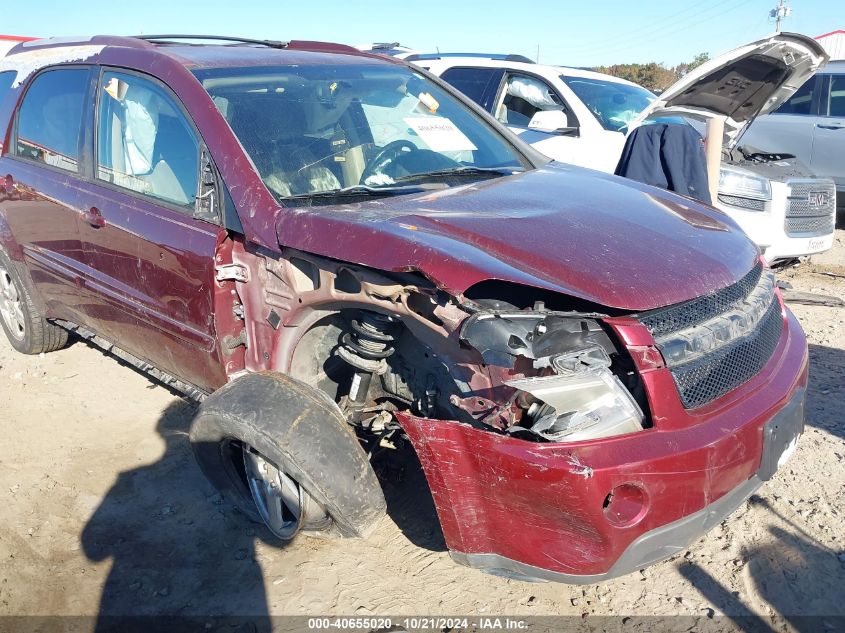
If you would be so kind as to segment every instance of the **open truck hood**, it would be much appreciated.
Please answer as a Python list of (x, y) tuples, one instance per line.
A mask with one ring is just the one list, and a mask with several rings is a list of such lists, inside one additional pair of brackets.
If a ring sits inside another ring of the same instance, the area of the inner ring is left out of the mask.
[(670, 116), (686, 116), (702, 121), (718, 116), (725, 117), (724, 147), (733, 147), (744, 129), (756, 116), (768, 113), (778, 107), (785, 101), (828, 60), (828, 56), (818, 42), (804, 35), (789, 33), (778, 33), (730, 51), (696, 68), (666, 90), (630, 124), (629, 129), (633, 129), (648, 119)]
[(665, 191), (628, 180), (572, 166), (554, 165), (514, 175), (426, 193), (340, 205), (281, 209), (275, 221), (279, 245), (383, 270), (401, 272), (420, 271), (442, 288), (458, 296), (480, 281), (499, 280), (547, 289), (607, 307), (633, 311), (651, 309), (685, 301), (730, 285), (748, 272), (758, 257), (758, 250), (727, 216), (711, 208)]

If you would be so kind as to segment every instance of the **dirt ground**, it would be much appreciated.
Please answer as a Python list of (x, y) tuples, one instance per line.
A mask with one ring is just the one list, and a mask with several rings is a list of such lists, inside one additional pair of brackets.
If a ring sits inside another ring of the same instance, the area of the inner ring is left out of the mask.
[[(302, 538), (280, 549), (263, 529), (250, 523), (216, 494), (195, 465), (185, 433), (194, 409), (164, 388), (81, 342), (42, 357), (22, 357), (0, 340), (0, 615), (195, 614), (284, 614), (577, 615), (685, 615), (704, 620), (720, 614), (774, 616), (845, 615), (845, 308), (793, 305), (810, 341), (811, 372), (806, 431), (792, 460), (743, 507), (684, 554), (627, 577), (591, 587), (524, 583), (491, 576), (453, 564), (446, 551), (420, 471), (389, 469), (385, 486), (390, 508), (374, 535), (366, 541), (336, 541)], [(835, 250), (779, 275), (795, 289), (845, 297), (845, 231), (839, 230)]]

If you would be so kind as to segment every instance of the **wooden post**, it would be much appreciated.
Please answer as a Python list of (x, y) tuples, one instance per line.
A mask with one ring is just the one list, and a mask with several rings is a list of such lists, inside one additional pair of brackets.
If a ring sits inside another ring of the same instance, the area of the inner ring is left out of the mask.
[(706, 128), (705, 151), (709, 189), (712, 202), (715, 204), (717, 200), (718, 187), (721, 161), (722, 147), (724, 131), (724, 118), (720, 117), (714, 117), (707, 120)]

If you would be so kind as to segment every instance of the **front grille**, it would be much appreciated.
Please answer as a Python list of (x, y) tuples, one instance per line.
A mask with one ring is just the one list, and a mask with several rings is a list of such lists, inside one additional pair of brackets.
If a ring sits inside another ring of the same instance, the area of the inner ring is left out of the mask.
[(787, 218), (785, 224), (786, 232), (791, 235), (798, 234), (811, 234), (817, 236), (830, 234), (834, 230), (835, 222), (833, 215), (824, 217), (811, 217)]
[(782, 333), (783, 323), (779, 302), (773, 301), (769, 309), (755, 332), (734, 341), (717, 352), (692, 362), (673, 368), (672, 372), (685, 408), (693, 408), (704, 405), (736, 388), (758, 373), (772, 356)]
[(718, 201), (724, 204), (752, 211), (765, 211), (766, 202), (762, 200), (731, 195), (719, 193), (717, 196)]
[(834, 182), (826, 180), (789, 181), (790, 193), (787, 202), (785, 222), (785, 230), (788, 235), (795, 236), (809, 237), (829, 234), (834, 230), (836, 207), (836, 194)]
[(651, 331), (673, 377), (684, 407), (690, 409), (707, 404), (743, 384), (760, 371), (773, 354), (782, 331), (783, 321), (779, 302), (775, 298), (773, 273), (758, 264), (736, 283), (714, 293), (677, 305), (640, 315), (639, 320)]
[(651, 332), (656, 338), (699, 324), (723, 313), (732, 306), (745, 299), (759, 282), (763, 268), (762, 263), (758, 263), (742, 279), (734, 284), (716, 292), (692, 300), (684, 303), (650, 312), (643, 315), (640, 320)]

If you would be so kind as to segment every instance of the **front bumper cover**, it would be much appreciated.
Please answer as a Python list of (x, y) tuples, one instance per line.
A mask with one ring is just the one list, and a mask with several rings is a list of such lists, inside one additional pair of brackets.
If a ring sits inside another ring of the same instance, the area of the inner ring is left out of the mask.
[(694, 513), (644, 533), (631, 543), (608, 572), (590, 575), (579, 575), (556, 572), (523, 563), (494, 554), (467, 554), (453, 551), (449, 554), (458, 563), (496, 575), (527, 581), (552, 581), (573, 584), (591, 584), (622, 576), (684, 551), (695, 540), (718, 525), (743, 504), (762, 484), (773, 476), (786, 452), (794, 445), (804, 428), (804, 411), (805, 389), (799, 389), (788, 404), (764, 426), (764, 449), (760, 468), (756, 474), (711, 504)]
[[(489, 571), (527, 579), (590, 583), (627, 573), (685, 548), (691, 540), (720, 522), (773, 473), (780, 458), (801, 425), (808, 366), (806, 339), (794, 316), (786, 309), (782, 340), (768, 364), (746, 384), (708, 405), (692, 411), (683, 409), (667, 368), (643, 373), (655, 427), (623, 436), (569, 443), (532, 443), (454, 422), (397, 414), (424, 468), (448, 547), (456, 561)], [(612, 511), (618, 499), (631, 499), (617, 490), (640, 490), (640, 509), (621, 521)]]

